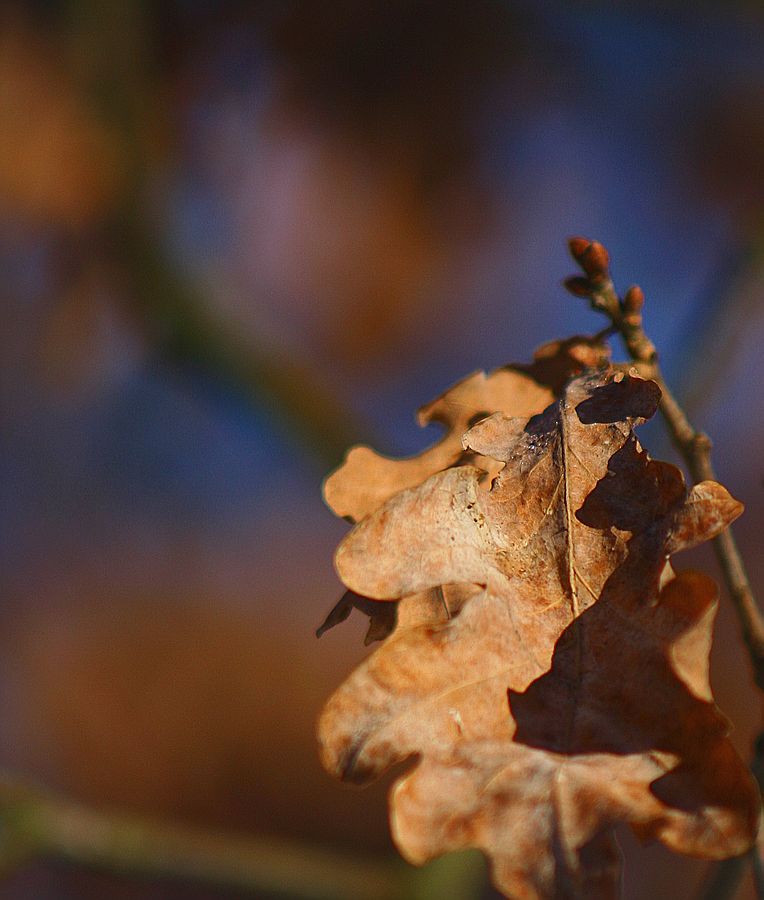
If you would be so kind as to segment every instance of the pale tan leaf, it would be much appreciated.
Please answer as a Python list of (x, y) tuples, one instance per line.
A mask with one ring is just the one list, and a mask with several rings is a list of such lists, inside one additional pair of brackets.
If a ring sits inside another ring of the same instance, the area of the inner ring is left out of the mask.
[(362, 595), (389, 601), (446, 589), (462, 597), (450, 620), (420, 618), (394, 632), (328, 701), (319, 728), (323, 764), (340, 778), (362, 784), (412, 755), (420, 761), (392, 792), (392, 828), (397, 843), (405, 857), (416, 863), (461, 847), (478, 846), (492, 858), (495, 884), (509, 897), (613, 897), (619, 872), (611, 828), (625, 821), (642, 837), (659, 839), (677, 852), (719, 858), (744, 852), (753, 840), (758, 819), (758, 794), (750, 776), (726, 737), (727, 725), (713, 703), (708, 682), (708, 655), (716, 596), (715, 583), (696, 572), (671, 577), (666, 555), (714, 536), (743, 509), (719, 484), (705, 483), (688, 492), (676, 467), (648, 459), (631, 430), (655, 411), (661, 393), (651, 381), (602, 370), (573, 379), (547, 411), (524, 420), (503, 411), (482, 419), (465, 436), (463, 445), (475, 454), (490, 454), (502, 467), (489, 490), (479, 490), (479, 469), (462, 465), (436, 472), (416, 486), (397, 492), (356, 526), (339, 547), (335, 564), (344, 583)]

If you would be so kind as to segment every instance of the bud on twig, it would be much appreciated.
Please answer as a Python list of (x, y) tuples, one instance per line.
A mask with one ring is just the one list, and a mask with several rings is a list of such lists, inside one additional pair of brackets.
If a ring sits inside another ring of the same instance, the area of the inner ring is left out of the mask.
[(597, 242), (592, 242), (580, 261), (584, 270), (591, 279), (603, 279), (607, 277), (609, 262), (609, 254), (603, 245)]
[(632, 328), (641, 328), (642, 322), (642, 310), (645, 298), (641, 288), (635, 285), (629, 288), (623, 297), (621, 303), (621, 307), (623, 311), (623, 320), (626, 325)]
[(625, 314), (635, 314), (640, 313), (643, 307), (645, 298), (642, 290), (637, 284), (629, 288), (624, 295), (622, 303)]
[(593, 282), (603, 282), (608, 277), (609, 259), (609, 254), (603, 245), (598, 242), (579, 237), (575, 237), (569, 240), (569, 247), (572, 255)]
[(568, 244), (571, 254), (576, 261), (579, 262), (592, 242), (587, 239), (582, 237), (574, 237), (569, 240)]
[(573, 276), (566, 279), (563, 283), (565, 288), (572, 294), (579, 297), (589, 297), (592, 292), (592, 286), (586, 277), (579, 276)]

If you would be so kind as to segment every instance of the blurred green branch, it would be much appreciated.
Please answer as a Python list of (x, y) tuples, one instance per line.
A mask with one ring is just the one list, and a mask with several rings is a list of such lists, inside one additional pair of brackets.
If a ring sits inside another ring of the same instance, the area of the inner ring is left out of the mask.
[(354, 416), (321, 385), (316, 373), (292, 359), (272, 356), (248, 341), (239, 340), (216, 320), (199, 293), (174, 270), (140, 219), (138, 212), (128, 212), (114, 226), (114, 243), (118, 245), (132, 281), (134, 307), (142, 320), (144, 331), (165, 360), (175, 364), (203, 370), (253, 398), (269, 412), (270, 416), (306, 444), (325, 468), (332, 468), (340, 462), (348, 446), (368, 439), (367, 430), (354, 421)]
[(6, 875), (35, 859), (43, 858), (127, 876), (156, 879), (176, 879), (217, 887), (305, 900), (468, 900), (480, 896), (486, 868), (479, 853), (450, 855), (420, 870), (396, 860), (390, 862), (332, 853), (299, 844), (248, 837), (234, 837), (118, 813), (103, 813), (3, 773), (0, 777), (0, 874)]
[(130, 282), (130, 302), (150, 343), (169, 362), (205, 372), (224, 381), (265, 407), (272, 418), (305, 443), (327, 469), (337, 465), (349, 445), (370, 439), (367, 429), (356, 422), (353, 414), (321, 383), (317, 373), (298, 361), (267, 352), (250, 338), (242, 339), (216, 318), (212, 305), (169, 258), (147, 210), (153, 171), (159, 166), (156, 157), (157, 132), (161, 130), (155, 98), (161, 93), (161, 64), (152, 45), (157, 30), (151, 18), (159, 10), (146, 3), (106, 4), (93, 0), (70, 0), (68, 7), (69, 62), (94, 110), (118, 135), (125, 158), (125, 177), (122, 191), (105, 224), (106, 252), (115, 258)]

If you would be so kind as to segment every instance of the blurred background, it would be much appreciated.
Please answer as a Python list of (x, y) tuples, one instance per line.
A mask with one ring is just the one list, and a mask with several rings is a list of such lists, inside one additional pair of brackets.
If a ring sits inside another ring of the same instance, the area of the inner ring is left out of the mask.
[[(360, 613), (317, 643), (313, 631), (343, 591), (332, 570), (332, 550), (347, 528), (322, 505), (320, 483), (350, 443), (362, 440), (392, 454), (417, 452), (437, 436), (416, 427), (412, 411), (468, 372), (528, 358), (540, 342), (602, 327), (602, 322), (558, 285), (573, 269), (564, 243), (572, 233), (595, 237), (609, 246), (621, 288), (638, 280), (647, 294), (646, 326), (663, 354), (666, 372), (698, 425), (712, 433), (719, 476), (748, 509), (736, 528), (760, 597), (764, 592), (760, 537), (764, 524), (764, 363), (764, 12), (761, 2), (415, 0), (114, 3), (92, 0), (5, 2), (0, 5), (0, 504), (0, 763), (83, 800), (199, 825), (291, 840), (307, 847), (389, 856), (385, 782), (361, 794), (344, 790), (322, 772), (315, 753), (314, 722), (324, 699), (365, 653)], [(0, 882), (0, 897), (197, 900), (234, 895), (189, 886), (145, 883), (40, 863)], [(712, 662), (714, 690), (746, 758), (762, 715), (733, 615), (723, 596)], [(707, 866), (636, 843), (624, 833), (626, 898), (690, 897)], [(650, 425), (642, 435), (651, 452), (673, 458), (660, 429)], [(676, 561), (718, 571), (705, 548)]]

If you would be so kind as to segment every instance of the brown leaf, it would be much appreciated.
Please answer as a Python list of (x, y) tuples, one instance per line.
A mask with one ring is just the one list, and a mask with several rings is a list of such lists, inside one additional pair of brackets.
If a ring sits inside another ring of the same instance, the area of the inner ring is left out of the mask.
[[(344, 462), (324, 483), (324, 498), (335, 513), (355, 523), (372, 512), (397, 492), (417, 485), (431, 475), (449, 466), (469, 462), (480, 468), (479, 484), (487, 488), (502, 466), (496, 459), (462, 448), (462, 437), (469, 425), (498, 410), (514, 416), (528, 416), (540, 412), (554, 400), (570, 377), (588, 367), (595, 367), (609, 362), (609, 348), (596, 337), (574, 336), (568, 339), (549, 342), (537, 349), (532, 365), (514, 364), (489, 373), (477, 372), (460, 382), (418, 411), (418, 422), (423, 427), (433, 422), (441, 423), (447, 430), (443, 438), (428, 450), (412, 458), (400, 460), (386, 457), (365, 446), (352, 448)], [(347, 619), (354, 607), (367, 615), (371, 621), (364, 641), (365, 645), (387, 638), (400, 620), (398, 606), (405, 606), (404, 618), (418, 620), (426, 610), (431, 623), (450, 616), (449, 602), (458, 609), (458, 598), (452, 594), (448, 603), (440, 591), (428, 591), (405, 598), (393, 609), (352, 591), (346, 592), (316, 631), (318, 637)]]
[(363, 643), (367, 646), (376, 641), (382, 640), (393, 632), (397, 623), (397, 604), (378, 601), (362, 596), (352, 591), (346, 591), (316, 631), (316, 636), (319, 637), (348, 618), (353, 609), (357, 609), (369, 617), (369, 627)]
[(552, 342), (539, 348), (531, 366), (508, 366), (489, 373), (477, 372), (458, 383), (418, 412), (418, 422), (423, 427), (436, 421), (446, 427), (446, 432), (442, 439), (427, 451), (409, 459), (390, 459), (365, 446), (351, 448), (344, 463), (324, 482), (324, 498), (335, 514), (355, 522), (372, 512), (397, 492), (417, 485), (433, 474), (463, 460), (462, 436), (475, 421), (497, 411), (516, 416), (529, 416), (539, 412), (551, 403), (568, 378), (587, 367), (602, 364), (609, 359), (607, 348), (594, 338), (576, 336), (567, 340)]
[(363, 642), (367, 645), (383, 640), (396, 630), (400, 633), (404, 629), (427, 623), (431, 624), (447, 620), (459, 611), (466, 600), (478, 590), (468, 585), (448, 585), (403, 598), (396, 602), (374, 600), (347, 590), (316, 631), (317, 638), (348, 618), (354, 608), (369, 617), (369, 626)]
[(712, 858), (741, 854), (752, 844), (758, 818), (758, 793), (727, 738), (727, 724), (712, 702), (707, 669), (717, 588), (706, 576), (688, 572), (671, 579), (667, 555), (714, 536), (743, 510), (719, 484), (705, 482), (687, 493), (680, 470), (646, 456), (632, 429), (654, 413), (661, 393), (654, 383), (613, 371), (584, 374), (570, 382), (555, 405), (530, 419), (496, 412), (466, 432), (464, 448), (504, 465), (489, 490), (479, 490), (480, 471), (470, 464), (447, 468), (390, 497), (353, 529), (337, 550), (336, 568), (348, 588), (375, 599), (395, 600), (447, 587), (462, 595), (461, 611), (445, 622), (423, 620), (395, 632), (330, 698), (318, 727), (325, 768), (345, 780), (363, 783), (415, 754), (420, 762), (393, 788), (391, 817), (394, 836), (402, 853), (415, 864), (462, 847), (479, 847), (492, 858), (495, 884), (510, 897), (612, 897), (619, 867), (611, 828), (625, 821), (643, 838), (657, 838), (676, 851)]

